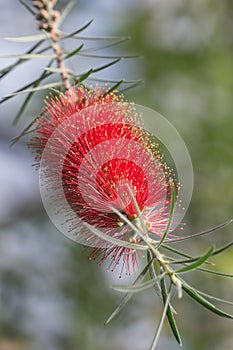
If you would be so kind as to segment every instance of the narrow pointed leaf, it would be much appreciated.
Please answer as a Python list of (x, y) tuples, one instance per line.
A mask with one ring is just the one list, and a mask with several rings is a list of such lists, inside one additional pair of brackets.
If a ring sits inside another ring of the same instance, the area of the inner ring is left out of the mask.
[[(120, 81), (118, 80), (109, 79), (105, 78), (107, 79), (95, 78), (90, 78), (89, 80), (97, 81), (98, 82), (102, 82), (107, 83), (105, 82), (112, 83), (117, 83)], [(137, 80), (128, 80), (122, 79), (121, 82), (122, 80), (122, 84), (129, 84), (134, 83), (139, 81)]]
[[(170, 257), (169, 264), (171, 265), (175, 265), (179, 264), (180, 266), (180, 264), (185, 265), (190, 264), (194, 262), (195, 262), (201, 258), (199, 257), (195, 257), (197, 258), (193, 258), (185, 260), (179, 260), (171, 259)], [(214, 266), (216, 265), (214, 263), (209, 261), (205, 261), (205, 265), (206, 264)]]
[(67, 16), (71, 11), (74, 7), (76, 2), (75, 0), (70, 0), (72, 1), (69, 1), (67, 5), (61, 10), (60, 15), (61, 13), (60, 17), (57, 22), (57, 26), (59, 27), (63, 22)]
[(160, 321), (155, 334), (153, 341), (151, 345), (150, 350), (155, 350), (157, 346), (158, 342), (161, 332), (164, 322), (167, 312), (167, 308), (168, 310), (171, 295), (171, 291), (169, 291), (167, 295), (167, 298), (164, 306), (163, 313), (162, 313)]
[[(162, 248), (167, 250), (180, 256), (192, 259), (194, 259), (193, 257), (187, 254), (182, 251), (172, 248), (166, 245), (163, 245)], [(169, 241), (170, 243), (170, 240)]]
[(222, 247), (215, 250), (212, 254), (212, 256), (218, 255), (219, 254), (223, 252), (229, 248), (233, 246), (233, 241), (229, 243)]
[(47, 59), (56, 58), (56, 55), (54, 54), (18, 54), (16, 55), (10, 55), (0, 56), (0, 58), (15, 58), (24, 60), (29, 59)]
[(168, 234), (172, 223), (175, 207), (175, 191), (173, 182), (170, 182), (171, 188), (171, 195), (172, 199), (170, 211), (169, 216), (169, 218), (166, 229), (157, 246), (157, 248), (159, 248), (165, 240)]
[(83, 50), (83, 52), (87, 53), (88, 52), (94, 52), (104, 50), (104, 49), (112, 47), (117, 46), (129, 40), (131, 38), (127, 37), (125, 38), (123, 38), (119, 40), (117, 40), (111, 43), (97, 47), (93, 47), (88, 49)]
[(142, 250), (147, 250), (148, 248), (148, 247), (144, 245), (136, 244), (121, 240), (110, 236), (104, 233), (93, 226), (86, 224), (84, 224), (90, 231), (100, 238), (107, 242), (115, 245), (118, 246), (126, 248)]
[(33, 92), (30, 92), (26, 97), (17, 114), (12, 124), (13, 126), (17, 125), (18, 122), (21, 116), (25, 110), (33, 95)]
[(162, 274), (155, 277), (157, 278), (153, 279), (150, 279), (150, 280), (143, 283), (134, 284), (130, 286), (128, 285), (115, 285), (111, 286), (111, 288), (119, 292), (130, 293), (136, 293), (142, 291), (143, 291), (152, 287), (154, 287), (155, 283), (158, 283), (165, 275), (165, 273)]
[(137, 82), (133, 83), (128, 86), (124, 88), (120, 89), (120, 92), (124, 92), (131, 89), (136, 87), (144, 83), (143, 80), (138, 80)]
[[(224, 246), (215, 250), (211, 253), (211, 256), (214, 256), (219, 254), (223, 252), (233, 246), (233, 242), (230, 242)], [(198, 258), (191, 258), (187, 260), (184, 260), (172, 261), (171, 264), (185, 264), (189, 263), (194, 262), (200, 259), (200, 257), (196, 257)], [(214, 265), (213, 263), (206, 261), (204, 262), (207, 264)], [(169, 250), (174, 251), (173, 249), (169, 249)]]
[[(26, 85), (20, 89), (16, 90), (15, 92), (4, 97), (0, 100), (0, 104), (3, 103), (8, 100), (12, 98), (17, 95), (23, 91), (24, 91), (32, 86), (33, 86), (42, 80), (41, 77), (37, 79)], [(46, 74), (43, 79), (47, 78), (47, 77), (51, 76), (52, 72), (51, 74), (50, 72)]]
[[(51, 45), (49, 45), (40, 50), (34, 53), (39, 54), (40, 54), (47, 51), (51, 49)], [(40, 41), (43, 42), (44, 42), (44, 40)]]
[(123, 82), (123, 80), (121, 80), (118, 82), (110, 88), (107, 92), (107, 94), (108, 94), (116, 90)]
[(86, 24), (82, 27), (71, 33), (67, 34), (66, 35), (63, 31), (62, 39), (72, 38), (74, 36), (79, 33), (83, 31), (90, 26), (93, 21), (93, 19), (91, 20)]
[(218, 271), (206, 269), (207, 268), (202, 268), (198, 267), (197, 270), (200, 271), (205, 272), (216, 275), (217, 276), (219, 276), (231, 278), (233, 277), (233, 274), (226, 273)]
[[(111, 88), (111, 91), (113, 91), (120, 86), (124, 84), (125, 85), (129, 85), (126, 89), (126, 90), (131, 88), (132, 87), (137, 86), (143, 83), (142, 82), (141, 80), (133, 80), (135, 81), (130, 80), (126, 80), (122, 79), (121, 81), (112, 80), (108, 79), (104, 79), (94, 78), (92, 77), (87, 80), (92, 81), (103, 82), (108, 84), (109, 83), (116, 83), (117, 86)], [(125, 89), (123, 88), (118, 90), (121, 92)], [(119, 85), (117, 84), (120, 83)]]
[(92, 74), (93, 70), (91, 69), (86, 73), (81, 75), (79, 79), (79, 82), (81, 82), (85, 80)]
[[(24, 101), (13, 122), (13, 125), (16, 125), (22, 114), (26, 108), (30, 101), (33, 96), (34, 92), (32, 91), (30, 92), (29, 92)], [(33, 86), (34, 88), (38, 86), (43, 79), (46, 73), (44, 72), (43, 72), (39, 79)], [(54, 60), (51, 60), (46, 68), (48, 68), (52, 65), (53, 61)]]
[[(53, 73), (57, 74), (61, 74), (62, 70), (61, 68), (50, 67), (46, 66), (48, 67), (44, 67), (43, 70)], [(68, 69), (66, 70), (69, 75), (75, 76), (76, 74), (76, 73)]]
[(84, 45), (82, 43), (80, 46), (65, 56), (64, 59), (68, 59), (75, 55), (76, 54), (82, 49)]
[(114, 65), (120, 61), (122, 59), (120, 58), (117, 59), (107, 64), (101, 66), (94, 69), (93, 68), (93, 73), (95, 73), (107, 68), (108, 68), (113, 65)]
[(130, 39), (130, 37), (125, 37), (109, 36), (78, 36), (75, 38), (83, 40), (100, 41), (110, 40), (110, 41), (114, 40), (119, 39), (118, 41), (125, 41)]
[(47, 38), (45, 34), (38, 34), (29, 36), (11, 37), (5, 37), (4, 40), (18, 42), (30, 42), (44, 40)]
[(183, 290), (192, 298), (200, 304), (212, 312), (222, 317), (233, 319), (233, 315), (231, 315), (221, 310), (211, 303), (206, 299), (203, 297), (193, 289), (188, 286), (188, 285), (183, 283), (182, 286)]
[(212, 254), (214, 250), (214, 249), (213, 245), (206, 253), (205, 255), (200, 258), (192, 264), (191, 264), (176, 271), (176, 273), (182, 273), (195, 269), (207, 261), (207, 260)]
[(198, 233), (187, 236), (182, 237), (178, 238), (172, 239), (169, 240), (169, 243), (174, 243), (190, 239), (194, 238), (210, 233), (214, 232), (226, 226), (227, 226), (233, 222), (233, 219), (231, 219), (221, 224), (207, 230), (199, 232)]
[[(133, 293), (127, 293), (123, 298), (120, 303), (115, 310), (114, 310), (105, 323), (106, 326), (112, 319), (116, 317), (116, 316), (125, 306), (129, 301), (133, 295)], [(147, 272), (153, 261), (153, 259), (150, 259), (147, 264), (139, 275), (134, 282), (133, 285), (135, 285), (141, 282), (144, 278)]]
[(11, 144), (10, 145), (11, 147), (17, 142), (24, 136), (32, 132), (32, 130), (30, 130), (30, 129), (36, 121), (39, 118), (37, 117), (36, 117), (20, 134), (20, 135), (17, 136), (11, 140)]
[[(149, 274), (151, 279), (155, 279), (157, 276), (156, 272), (155, 271), (154, 265), (152, 263), (149, 268)], [(161, 299), (162, 297), (160, 285), (160, 283), (155, 283), (154, 286), (154, 290), (157, 296), (158, 295)], [(153, 256), (150, 250), (148, 250), (147, 253), (147, 260), (149, 261)]]
[(32, 8), (27, 5), (24, 1), (20, 0), (19, 1), (22, 5), (23, 6), (33, 15), (34, 15), (35, 17), (36, 13), (35, 10), (34, 12)]
[(91, 69), (85, 73), (82, 74), (75, 79), (74, 84), (80, 83), (81, 82), (85, 80), (93, 73), (93, 69)]
[(96, 55), (83, 53), (79, 53), (79, 56), (94, 58), (107, 59), (118, 59), (116, 58), (126, 59), (139, 58), (139, 56), (137, 55), (119, 55), (115, 56), (111, 55), (112, 56), (106, 55)]
[(7, 97), (20, 95), (21, 94), (28, 93), (32, 92), (45, 90), (47, 89), (51, 89), (53, 87), (62, 86), (63, 84), (63, 83), (59, 81), (57, 82), (51, 83), (39, 86), (34, 88), (22, 90), (18, 92), (13, 93), (9, 95), (7, 95)]
[[(0, 78), (4, 78), (2, 77), (4, 76), (10, 72), (20, 64), (24, 63), (25, 61), (26, 60), (19, 59), (18, 61), (14, 63), (0, 71)], [(31, 47), (26, 53), (27, 54), (29, 54), (35, 51), (43, 42), (43, 40), (42, 40), (38, 42)]]
[[(232, 305), (233, 307), (233, 302), (231, 301), (220, 298), (217, 297), (204, 292), (199, 290), (195, 288), (195, 291), (199, 294), (207, 298), (207, 299), (211, 299), (216, 301), (230, 305)], [(193, 287), (192, 289), (194, 289)]]
[[(175, 338), (180, 346), (182, 346), (182, 343), (178, 328), (177, 327), (175, 319), (173, 313), (170, 303), (169, 302), (167, 309), (167, 317), (172, 331)], [(162, 296), (164, 304), (165, 305), (167, 298), (167, 290), (166, 286), (165, 281), (166, 280), (162, 279), (160, 285), (161, 283), (161, 288)]]

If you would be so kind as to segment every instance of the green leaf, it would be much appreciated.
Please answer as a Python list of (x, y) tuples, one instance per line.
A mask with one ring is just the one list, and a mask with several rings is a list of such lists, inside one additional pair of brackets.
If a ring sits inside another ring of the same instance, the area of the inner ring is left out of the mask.
[[(194, 257), (196, 258), (192, 258), (184, 260), (177, 260), (170, 258), (169, 263), (170, 264), (174, 265), (175, 263), (176, 265), (179, 264), (187, 265), (187, 264), (195, 262), (201, 258), (199, 257)], [(209, 261), (205, 261), (205, 264), (209, 264), (210, 265), (215, 266), (215, 264)]]
[(232, 278), (233, 276), (233, 274), (225, 273), (217, 271), (211, 270), (204, 268), (197, 268), (198, 271), (200, 271), (216, 275), (217, 276), (227, 277)]
[(232, 247), (233, 243), (233, 241), (229, 243), (222, 247), (215, 250), (212, 254), (212, 256), (218, 255), (219, 254), (223, 252), (229, 248)]
[(47, 38), (45, 34), (38, 34), (29, 36), (11, 37), (5, 37), (4, 40), (18, 42), (30, 42), (44, 40)]
[(162, 279), (165, 275), (165, 273), (162, 274), (157, 276), (153, 279), (150, 279), (150, 280), (143, 283), (138, 283), (134, 285), (115, 285), (111, 286), (111, 288), (119, 292), (130, 293), (136, 293), (138, 292), (143, 291), (152, 287)]
[(100, 238), (107, 242), (115, 245), (118, 246), (131, 249), (143, 250), (147, 250), (148, 248), (148, 247), (144, 245), (136, 244), (121, 240), (110, 236), (104, 233), (93, 226), (92, 226), (88, 224), (84, 224), (90, 231)]
[[(48, 67), (44, 67), (43, 70), (56, 74), (61, 74), (62, 70), (61, 68), (50, 67), (46, 66)], [(66, 70), (69, 75), (76, 76), (76, 73), (68, 69)]]
[(102, 82), (109, 84), (107, 83), (116, 83), (116, 86), (114, 86), (109, 90), (111, 90), (110, 92), (115, 90), (121, 85), (126, 84), (130, 85), (125, 89), (119, 89), (120, 93), (121, 92), (124, 90), (126, 90), (132, 88), (141, 84), (142, 84), (142, 80), (125, 80), (123, 79), (119, 81), (115, 80), (107, 79), (94, 78), (92, 77), (87, 80), (91, 81)]
[[(156, 272), (155, 271), (154, 265), (152, 263), (149, 269), (149, 274), (151, 279), (155, 279), (157, 276)], [(154, 290), (157, 296), (158, 295), (161, 299), (162, 297), (161, 290), (160, 285), (161, 284), (158, 283), (154, 284)], [(147, 252), (147, 256), (148, 262), (153, 256), (150, 250), (148, 250)]]
[(125, 42), (129, 40), (130, 38), (128, 37), (124, 37), (126, 38), (122, 38), (119, 40), (117, 40), (112, 43), (104, 45), (98, 47), (94, 47), (87, 49), (83, 50), (83, 52), (94, 52), (102, 50), (108, 48), (120, 45), (120, 44)]
[(164, 233), (159, 242), (156, 248), (159, 248), (162, 244), (166, 238), (168, 234), (172, 223), (175, 207), (175, 192), (174, 185), (172, 181), (170, 181), (171, 189), (171, 197), (172, 201), (171, 202), (171, 206), (169, 215), (169, 219), (167, 225), (167, 226)]
[(118, 82), (110, 88), (107, 92), (107, 94), (109, 94), (117, 89), (123, 82), (123, 80), (121, 80)]
[(59, 81), (60, 82), (56, 82), (43, 85), (33, 88), (29, 89), (21, 90), (17, 92), (15, 92), (6, 96), (7, 97), (16, 96), (21, 94), (33, 92), (38, 91), (40, 91), (52, 88), (53, 87), (62, 86), (63, 84), (63, 83)]
[[(4, 76), (10, 72), (20, 64), (23, 63), (25, 63), (25, 60), (19, 59), (18, 61), (14, 63), (0, 71), (0, 78), (4, 78), (2, 77)], [(26, 53), (27, 54), (29, 54), (35, 51), (43, 42), (43, 40), (42, 40), (38, 42), (31, 47)]]
[(81, 75), (78, 81), (79, 83), (85, 80), (92, 74), (93, 70), (91, 68), (89, 71)]
[(118, 42), (120, 41), (122, 41), (120, 42), (125, 41), (130, 39), (129, 35), (128, 37), (127, 37), (107, 36), (78, 36), (75, 38), (83, 40), (100, 41), (106, 41), (104, 40), (109, 41), (110, 39), (110, 41), (114, 40), (119, 39)]
[(85, 80), (92, 74), (93, 70), (94, 69), (91, 69), (85, 73), (82, 74), (75, 79), (74, 83), (75, 85)]
[[(133, 293), (127, 293), (123, 298), (120, 303), (115, 310), (114, 310), (105, 323), (106, 326), (112, 319), (116, 317), (116, 316), (125, 306), (129, 301), (133, 295)], [(133, 285), (135, 285), (141, 282), (144, 278), (147, 272), (153, 261), (153, 259), (150, 259), (147, 264), (139, 275), (134, 282)]]
[(94, 69), (93, 68), (93, 73), (95, 73), (107, 68), (111, 66), (116, 64), (117, 63), (122, 59), (120, 58), (117, 59), (107, 64), (101, 66)]
[(233, 302), (220, 298), (217, 297), (204, 292), (199, 290), (195, 288), (195, 291), (199, 294), (207, 298), (208, 299), (212, 299), (216, 301), (230, 305), (232, 305), (233, 307)]
[(0, 56), (0, 58), (13, 58), (13, 59), (15, 58), (24, 60), (29, 59), (47, 59), (56, 58), (56, 55), (54, 54), (18, 54), (16, 55), (10, 55)]
[[(172, 331), (175, 338), (180, 346), (182, 346), (182, 343), (178, 328), (177, 327), (175, 319), (173, 313), (170, 303), (169, 302), (167, 309), (167, 317)], [(162, 279), (160, 284), (161, 286), (162, 296), (164, 304), (165, 305), (167, 298), (167, 290), (165, 282), (165, 279)]]
[(63, 22), (67, 16), (71, 11), (74, 7), (76, 3), (76, 1), (74, 0), (70, 0), (72, 1), (69, 1), (67, 5), (60, 11), (60, 16), (58, 20), (57, 21), (57, 26), (59, 27)]
[(156, 346), (157, 346), (158, 342), (161, 332), (163, 325), (167, 312), (168, 309), (171, 296), (171, 290), (169, 290), (164, 307), (163, 312), (161, 316), (161, 318), (155, 334), (153, 341), (151, 345), (150, 350), (155, 350)]
[(82, 49), (84, 45), (82, 43), (80, 46), (65, 56), (64, 59), (68, 59), (75, 55), (76, 54)]
[(144, 83), (144, 81), (142, 80), (138, 80), (138, 81), (132, 84), (131, 84), (128, 86), (122, 89), (120, 89), (120, 92), (124, 92), (128, 90), (136, 87)]
[(111, 55), (112, 56), (104, 55), (95, 55), (91, 54), (79, 53), (79, 56), (95, 58), (106, 59), (115, 59), (119, 58), (122, 59), (126, 59), (139, 58), (139, 56), (137, 55), (119, 55), (115, 56)]
[(29, 130), (33, 125), (39, 117), (38, 116), (30, 123), (29, 124), (20, 134), (21, 135), (19, 135), (11, 140), (11, 146), (10, 144), (11, 148), (15, 143), (19, 141), (19, 139), (28, 134), (32, 132), (33, 132), (33, 130)]
[[(92, 80), (94, 81), (106, 83), (106, 82), (111, 83), (118, 83), (119, 81), (120, 80), (107, 79), (95, 78), (91, 78), (88, 80)], [(139, 80), (128, 80), (122, 79), (121, 82), (122, 80), (122, 84), (129, 84), (137, 82), (139, 82)]]
[(191, 256), (187, 254), (182, 251), (172, 248), (166, 245), (163, 245), (162, 248), (178, 255), (184, 257), (192, 259), (196, 259)]
[[(41, 80), (41, 77), (37, 79), (28, 84), (21, 88), (15, 91), (15, 92), (4, 97), (0, 100), (0, 104), (3, 103), (8, 100), (12, 98), (22, 91), (24, 91), (38, 82), (42, 81)], [(45, 79), (53, 74), (51, 73), (47, 73), (48, 74), (44, 75), (44, 78), (42, 79)]]
[(33, 95), (33, 92), (30, 92), (26, 97), (17, 114), (15, 117), (15, 118), (12, 124), (13, 126), (17, 125), (18, 122), (20, 118), (27, 106)]
[(82, 27), (71, 33), (67, 34), (66, 35), (63, 31), (62, 39), (72, 38), (74, 36), (79, 33), (83, 31), (90, 26), (93, 21), (93, 19), (91, 20), (86, 24)]
[[(233, 243), (233, 242), (231, 242), (222, 247), (217, 249), (212, 252), (211, 256), (214, 256), (223, 252), (229, 248), (232, 247)], [(200, 259), (200, 257), (196, 257), (198, 258), (191, 258), (187, 260), (184, 260), (172, 261), (171, 264), (184, 264), (192, 262), (194, 262)], [(206, 264), (210, 264), (215, 265), (207, 261), (205, 261)], [(172, 251), (173, 251), (173, 249), (169, 249)], [(214, 272), (213, 270), (212, 272)]]
[[(26, 97), (22, 105), (15, 118), (13, 122), (13, 125), (16, 125), (22, 114), (26, 108), (32, 97), (34, 93), (32, 90)], [(43, 79), (45, 75), (45, 72), (43, 72), (39, 79), (37, 81), (33, 86), (33, 87), (37, 87)], [(53, 61), (54, 60), (51, 60), (46, 68), (48, 68), (52, 65)]]
[(207, 261), (207, 260), (212, 254), (214, 250), (214, 249), (213, 245), (206, 253), (205, 255), (198, 259), (194, 263), (180, 269), (175, 272), (176, 273), (182, 273), (195, 269)]
[(22, 5), (23, 6), (33, 15), (35, 16), (36, 14), (36, 12), (32, 10), (32, 8), (27, 5), (24, 1), (20, 0), (19, 1)]
[(207, 230), (199, 232), (195, 234), (187, 236), (174, 239), (170, 239), (169, 242), (169, 243), (178, 242), (194, 238), (210, 233), (211, 233), (228, 225), (232, 223), (233, 221), (233, 219), (231, 219), (221, 224)]
[(196, 301), (212, 312), (222, 317), (233, 319), (233, 315), (231, 315), (221, 310), (207, 300), (203, 297), (196, 291), (188, 285), (186, 283), (182, 283), (182, 287), (184, 291)]

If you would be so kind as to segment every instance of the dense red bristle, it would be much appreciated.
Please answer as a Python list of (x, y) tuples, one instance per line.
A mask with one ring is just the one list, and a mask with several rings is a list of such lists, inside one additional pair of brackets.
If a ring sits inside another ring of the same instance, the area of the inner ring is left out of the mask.
[[(45, 174), (48, 178), (49, 186), (57, 193), (54, 199), (58, 204), (63, 193), (70, 207), (66, 221), (70, 221), (72, 233), (78, 232), (93, 248), (89, 258), (95, 259), (100, 263), (110, 257), (109, 269), (113, 270), (122, 262), (121, 276), (124, 271), (128, 274), (137, 267), (139, 251), (114, 245), (102, 240), (89, 232), (85, 226), (80, 228), (80, 220), (76, 221), (77, 217), (87, 224), (94, 226), (110, 236), (129, 241), (131, 233), (129, 229), (112, 210), (112, 205), (132, 221), (137, 217), (137, 212), (127, 185), (131, 187), (135, 196), (136, 200), (151, 233), (159, 237), (163, 235), (169, 218), (169, 208), (171, 204), (171, 187), (168, 180), (169, 172), (165, 165), (161, 163), (161, 156), (156, 145), (150, 143), (149, 134), (142, 129), (140, 120), (134, 110), (133, 105), (122, 103), (122, 98), (112, 93), (107, 95), (103, 89), (97, 88), (88, 92), (84, 87), (80, 86), (71, 90), (65, 94), (53, 97), (46, 101), (46, 106), (35, 128), (35, 134), (29, 145), (36, 150), (36, 160), (40, 161), (46, 147), (46, 169)], [(61, 179), (62, 188), (58, 188), (58, 184)], [(137, 236), (135, 243), (141, 242)], [(65, 157), (60, 157), (65, 151)]]

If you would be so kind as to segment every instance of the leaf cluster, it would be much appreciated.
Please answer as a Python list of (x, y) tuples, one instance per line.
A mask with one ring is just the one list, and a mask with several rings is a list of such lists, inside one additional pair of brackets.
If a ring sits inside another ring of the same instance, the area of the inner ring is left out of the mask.
[[(82, 33), (92, 24), (93, 20), (91, 20), (70, 33), (63, 32), (60, 27), (67, 16), (75, 5), (75, 1), (70, 1), (61, 11), (58, 26), (60, 35), (59, 39), (62, 49), (62, 59), (64, 63), (69, 65), (69, 61), (73, 58), (84, 57), (105, 61), (105, 63), (97, 63), (95, 67), (88, 69), (87, 71), (79, 72), (69, 69), (67, 71), (71, 85), (81, 84), (85, 81), (85, 85), (90, 85), (94, 83), (103, 84), (107, 84), (110, 92), (116, 89), (123, 91), (136, 86), (142, 82), (138, 80), (127, 80), (123, 79), (117, 80), (111, 80), (103, 78), (99, 78), (94, 74), (105, 71), (108, 68), (117, 64), (123, 59), (127, 59), (135, 57), (131, 55), (107, 55), (100, 53), (107, 49), (117, 46), (129, 40), (129, 37), (95, 36), (86, 36)], [(13, 125), (16, 125), (28, 106), (33, 96), (37, 93), (42, 91), (47, 92), (47, 90), (56, 89), (62, 90), (63, 84), (60, 77), (61, 69), (57, 67), (57, 58), (53, 51), (53, 45), (48, 33), (42, 30), (40, 34), (17, 37), (5, 37), (4, 39), (8, 41), (20, 43), (34, 43), (25, 53), (0, 56), (0, 58), (4, 58), (15, 59), (15, 62), (0, 70), (0, 80), (14, 71), (14, 69), (32, 60), (41, 60), (46, 61), (42, 71), (39, 76), (10, 94), (2, 97), (0, 104), (2, 104), (18, 95), (25, 94), (26, 96), (18, 112), (13, 121)], [(36, 13), (32, 7), (26, 4), (23, 0), (19, 0), (22, 5), (34, 16), (36, 22)], [(21, 137), (28, 133), (33, 123), (32, 121), (13, 142), (17, 141)], [(72, 50), (65, 49), (65, 45), (68, 40), (72, 40)], [(86, 48), (86, 42), (92, 43)]]
[[(233, 306), (233, 302), (212, 295), (204, 292), (187, 283), (183, 275), (189, 272), (194, 271), (208, 273), (223, 277), (232, 278), (233, 274), (224, 273), (211, 269), (207, 269), (205, 265), (214, 265), (210, 259), (215, 256), (224, 252), (232, 247), (233, 242), (228, 243), (222, 247), (216, 248), (212, 246), (202, 255), (195, 257), (189, 254), (174, 248), (170, 246), (180, 241), (185, 241), (194, 239), (213, 232), (232, 223), (233, 219), (222, 224), (202, 232), (180, 238), (169, 239), (168, 234), (173, 217), (175, 202), (175, 194), (174, 187), (172, 187), (172, 203), (167, 227), (160, 241), (152, 241), (148, 231), (144, 231), (143, 218), (133, 193), (129, 188), (138, 216), (141, 221), (142, 230), (131, 222), (120, 212), (112, 207), (112, 209), (141, 239), (141, 244), (130, 243), (122, 240), (115, 241), (115, 237), (110, 237), (95, 228), (88, 226), (92, 233), (96, 235), (110, 244), (118, 245), (122, 247), (147, 251), (147, 263), (132, 285), (113, 285), (112, 289), (125, 294), (120, 303), (106, 321), (106, 325), (123, 309), (133, 296), (134, 294), (148, 289), (153, 288), (163, 304), (163, 311), (152, 342), (150, 350), (154, 350), (157, 346), (164, 321), (166, 317), (174, 337), (181, 347), (182, 343), (179, 330), (175, 320), (175, 316), (176, 312), (171, 303), (172, 291), (173, 289), (177, 290), (179, 299), (182, 297), (183, 292), (209, 311), (224, 318), (233, 319), (233, 315), (223, 310), (212, 303), (212, 300), (221, 303)], [(178, 264), (180, 268), (175, 268)], [(169, 253), (173, 254), (172, 258)], [(159, 273), (155, 273), (158, 269)]]

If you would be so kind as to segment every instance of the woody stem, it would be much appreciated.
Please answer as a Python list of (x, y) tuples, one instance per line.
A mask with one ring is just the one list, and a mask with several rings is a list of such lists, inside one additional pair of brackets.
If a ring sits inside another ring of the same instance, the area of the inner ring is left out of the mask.
[(36, 17), (39, 22), (39, 29), (47, 32), (50, 38), (52, 45), (53, 50), (55, 54), (58, 67), (60, 70), (61, 79), (64, 87), (66, 90), (70, 89), (70, 83), (68, 73), (63, 60), (62, 51), (60, 45), (59, 46), (60, 33), (57, 26), (58, 24), (58, 20), (60, 17), (60, 12), (54, 9), (57, 0), (38, 0), (33, 2), (33, 6), (38, 9), (38, 13)]

